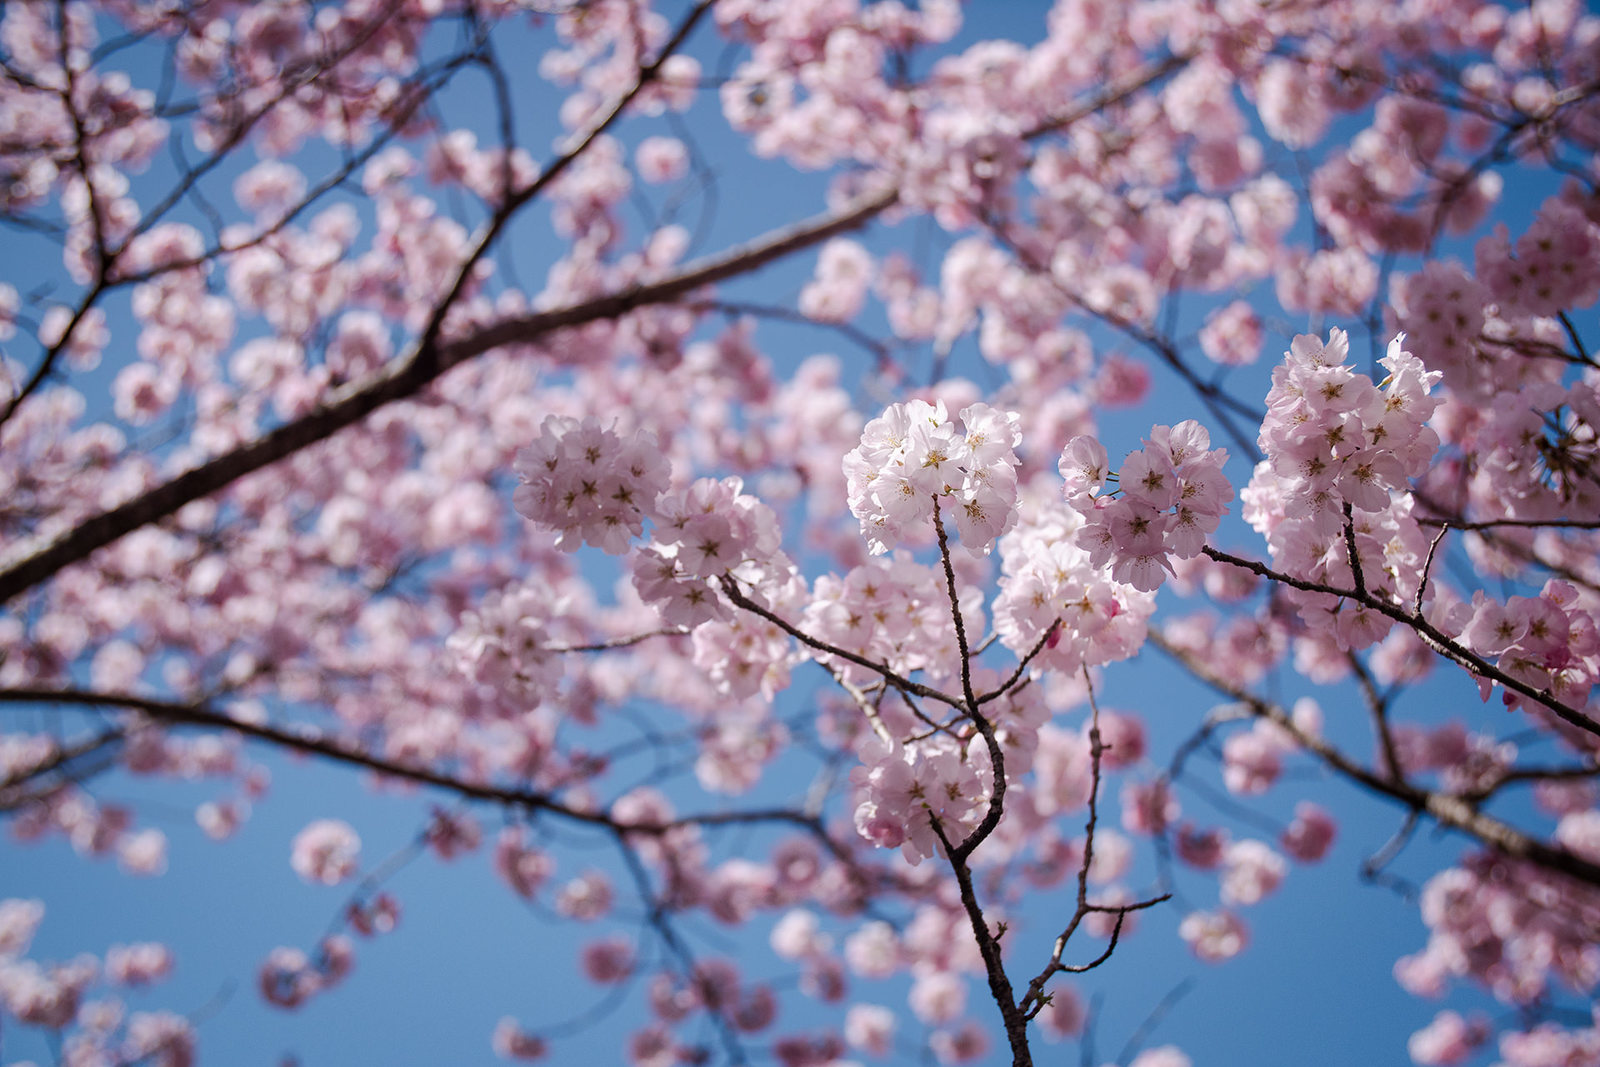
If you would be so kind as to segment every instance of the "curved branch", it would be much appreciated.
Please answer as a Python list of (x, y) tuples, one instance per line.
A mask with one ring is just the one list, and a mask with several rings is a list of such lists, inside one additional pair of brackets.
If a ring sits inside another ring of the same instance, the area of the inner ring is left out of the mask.
[(945, 851), (957, 880), (960, 896), (983, 961), (991, 994), (1000, 1012), (1013, 1056), (1013, 1067), (1033, 1067), (1026, 1030), (1028, 1019), (1019, 1008), (1001, 956), (1000, 939), (1007, 929), (1002, 923), (997, 934), (991, 931), (975, 892), (971, 871), (959, 848), (950, 841), (936, 815), (929, 813), (931, 825)]
[(1600, 737), (1600, 725), (1576, 709), (1558, 700), (1547, 690), (1539, 690), (1507, 674), (1477, 655), (1433, 625), (1419, 612), (1407, 611), (1362, 589), (1357, 591), (1302, 579), (1277, 571), (1259, 562), (1240, 557), (1206, 546), (1202, 551), (1211, 559), (1248, 570), (1257, 575), (1302, 591), (1321, 593), (1350, 600), (1363, 605), (1413, 629), (1430, 648), (1461, 666), (1547, 708), (1571, 726)]
[(891, 685), (907, 694), (920, 696), (941, 702), (959, 710), (966, 710), (960, 700), (931, 687), (904, 677), (885, 665), (815, 638), (754, 601), (740, 591), (733, 580), (723, 579), (717, 582), (722, 591), (735, 605), (768, 621), (813, 650), (842, 659), (877, 673)]
[(444, 372), (496, 347), (533, 342), (555, 331), (621, 315), (638, 308), (671, 301), (698, 288), (754, 270), (784, 256), (865, 224), (895, 201), (897, 194), (890, 190), (859, 199), (838, 212), (816, 217), (682, 270), (659, 281), (563, 307), (495, 323), (465, 337), (416, 349), (412, 355), (333, 392), (326, 402), (308, 414), (182, 474), (124, 504), (88, 518), (52, 541), (31, 546), (31, 550), (0, 572), (0, 603), (6, 602), (134, 530), (173, 514), (189, 502), (209, 496), (240, 478), (333, 435), (389, 403), (413, 396)]
[(855, 868), (854, 859), (846, 848), (829, 835), (819, 817), (781, 808), (692, 814), (663, 822), (620, 823), (606, 812), (572, 806), (547, 793), (466, 780), (445, 773), (384, 758), (321, 735), (319, 730), (299, 730), (235, 718), (201, 704), (185, 704), (126, 694), (73, 689), (15, 688), (0, 691), (0, 704), (112, 706), (140, 713), (167, 726), (219, 729), (271, 744), (277, 747), (372, 771), (378, 774), (443, 790), (469, 800), (493, 803), (534, 812), (546, 812), (564, 819), (620, 833), (658, 837), (679, 828), (733, 826), (766, 823), (785, 823), (806, 830), (835, 856)]
[(1378, 774), (1356, 762), (1321, 737), (1304, 732), (1285, 709), (1216, 674), (1167, 639), (1158, 628), (1150, 628), (1148, 640), (1205, 684), (1235, 700), (1255, 716), (1272, 722), (1294, 739), (1297, 745), (1319, 758), (1329, 769), (1379, 795), (1395, 800), (1411, 810), (1428, 814), (1440, 824), (1466, 833), (1485, 845), (1507, 855), (1571, 877), (1591, 886), (1600, 887), (1600, 865), (1565, 849), (1544, 842), (1478, 810), (1468, 798), (1427, 790)]

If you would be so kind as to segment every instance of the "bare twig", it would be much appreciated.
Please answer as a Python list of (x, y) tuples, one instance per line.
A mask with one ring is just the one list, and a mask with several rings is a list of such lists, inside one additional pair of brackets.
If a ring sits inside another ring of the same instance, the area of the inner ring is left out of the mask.
[[(1098, 823), (1098, 800), (1101, 782), (1103, 754), (1106, 750), (1099, 729), (1099, 709), (1088, 667), (1083, 672), (1091, 709), (1090, 729), (1091, 787), (1089, 793), (1084, 852), (1078, 869), (1075, 911), (1060, 935), (1056, 938), (1047, 964), (1030, 982), (1019, 1008), (1027, 1019), (1033, 1019), (1048, 1002), (1044, 990), (1051, 978), (1060, 973), (1082, 973), (1100, 966), (1112, 955), (1118, 943), (1127, 914), (1153, 907), (1171, 898), (1170, 892), (1128, 905), (1096, 905), (1088, 900), (1088, 879), (1093, 860), (1094, 839)], [(1094, 913), (1115, 914), (1116, 918), (1108, 945), (1098, 956), (1083, 964), (1064, 964), (1062, 960), (1067, 946), (1085, 918)]]
[(592, 643), (569, 646), (549, 646), (542, 649), (543, 652), (554, 654), (577, 653), (592, 653), (610, 651), (631, 647), (657, 637), (685, 636), (691, 631), (687, 628), (675, 627), (646, 632)]
[(1060, 628), (1061, 619), (1054, 620), (1021, 660), (1011, 674), (995, 689), (977, 698), (976, 703), (980, 706), (1001, 697), (1012, 689), (1022, 677), (1027, 668), (1034, 658), (1043, 651)]

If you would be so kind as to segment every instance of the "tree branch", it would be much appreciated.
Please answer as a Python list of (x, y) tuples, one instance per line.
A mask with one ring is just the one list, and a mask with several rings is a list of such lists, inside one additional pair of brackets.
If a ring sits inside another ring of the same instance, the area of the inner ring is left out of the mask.
[(863, 197), (842, 210), (792, 226), (711, 259), (692, 264), (662, 280), (557, 309), (497, 322), (465, 337), (439, 344), (431, 359), (422, 349), (334, 392), (319, 408), (246, 444), (179, 475), (124, 504), (91, 517), (50, 542), (25, 544), (21, 557), (0, 572), (0, 604), (10, 600), (135, 529), (157, 521), (249, 474), (329, 437), (391, 402), (413, 396), (445, 371), (499, 346), (532, 342), (558, 330), (621, 316), (638, 308), (672, 301), (697, 288), (754, 270), (784, 256), (865, 224), (896, 200), (893, 191)]
[(1351, 759), (1321, 737), (1305, 733), (1286, 710), (1217, 675), (1168, 640), (1158, 628), (1150, 628), (1148, 640), (1207, 685), (1237, 701), (1256, 717), (1271, 721), (1332, 770), (1372, 792), (1393, 799), (1409, 809), (1430, 815), (1440, 824), (1464, 832), (1498, 852), (1574, 878), (1590, 886), (1600, 887), (1600, 865), (1558, 846), (1548, 844), (1476, 809), (1470, 799), (1428, 790), (1378, 774)]
[(446, 791), (469, 800), (487, 802), (534, 812), (546, 812), (564, 819), (625, 834), (660, 836), (685, 826), (711, 827), (774, 823), (788, 824), (806, 830), (840, 860), (854, 866), (850, 851), (830, 836), (819, 817), (785, 809), (763, 809), (693, 814), (657, 823), (621, 824), (606, 812), (571, 806), (546, 793), (467, 780), (433, 770), (387, 759), (321, 735), (320, 731), (298, 730), (235, 718), (201, 704), (183, 704), (127, 694), (72, 689), (14, 688), (0, 691), (0, 704), (112, 706), (143, 714), (160, 723), (171, 726), (217, 729), (265, 742), (280, 748), (370, 770), (378, 774)]
[(1432, 649), (1471, 671), (1547, 708), (1567, 723), (1590, 734), (1600, 736), (1600, 725), (1576, 709), (1554, 698), (1548, 690), (1539, 690), (1507, 674), (1478, 656), (1438, 629), (1419, 612), (1410, 612), (1368, 593), (1344, 589), (1323, 583), (1309, 581), (1276, 571), (1262, 563), (1231, 555), (1207, 545), (1202, 551), (1214, 561), (1230, 564), (1295, 589), (1326, 594), (1359, 603), (1411, 628)]

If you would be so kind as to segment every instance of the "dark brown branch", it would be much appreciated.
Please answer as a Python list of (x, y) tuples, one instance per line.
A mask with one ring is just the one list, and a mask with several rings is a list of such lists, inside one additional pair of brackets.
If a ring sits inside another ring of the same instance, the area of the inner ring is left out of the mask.
[(631, 647), (657, 637), (671, 637), (687, 635), (691, 630), (681, 627), (674, 627), (631, 635), (597, 642), (568, 646), (547, 646), (542, 651), (554, 654), (577, 653), (593, 653), (617, 650)]
[(678, 828), (783, 823), (805, 829), (841, 861), (854, 865), (847, 849), (828, 834), (820, 818), (785, 808), (701, 813), (658, 823), (621, 824), (605, 812), (569, 806), (547, 793), (466, 780), (438, 771), (389, 760), (322, 735), (320, 731), (300, 730), (237, 719), (201, 704), (183, 704), (127, 694), (68, 689), (16, 688), (0, 691), (0, 704), (108, 706), (139, 712), (164, 725), (214, 729), (234, 733), (282, 748), (373, 771), (380, 775), (444, 790), (466, 799), (497, 804), (533, 812), (546, 812), (564, 819), (625, 834), (660, 836)]
[(1541, 691), (1507, 674), (1483, 659), (1437, 628), (1420, 613), (1413, 613), (1370, 594), (1303, 579), (1276, 571), (1262, 563), (1226, 553), (1207, 545), (1202, 551), (1214, 561), (1231, 564), (1268, 579), (1303, 591), (1321, 593), (1350, 600), (1370, 608), (1414, 630), (1429, 647), (1467, 669), (1543, 706), (1571, 725), (1600, 737), (1600, 725), (1576, 709), (1558, 700), (1547, 690)]
[(1498, 528), (1557, 529), (1573, 529), (1600, 530), (1600, 520), (1538, 519), (1504, 519), (1470, 522), (1425, 517), (1417, 520), (1420, 525), (1467, 531), (1484, 531)]
[(951, 857), (953, 863), (959, 860), (963, 865), (977, 847), (995, 830), (1002, 816), (1007, 786), (1004, 759), (993, 725), (981, 711), (971, 683), (971, 656), (953, 570), (947, 533), (942, 520), (938, 498), (934, 497), (933, 517), (957, 642), (964, 701), (959, 710), (972, 722), (984, 741), (991, 760), (992, 787), (986, 810), (978, 825), (957, 847)]
[(756, 615), (777, 626), (809, 648), (847, 661), (870, 670), (884, 678), (886, 682), (907, 694), (922, 696), (965, 711), (961, 701), (927, 685), (906, 678), (885, 665), (823, 641), (805, 632), (751, 599), (739, 590), (736, 581), (730, 578), (723, 578), (718, 583), (724, 594), (737, 606)]
[(946, 529), (942, 521), (939, 499), (936, 495), (933, 499), (933, 519), (946, 581), (947, 590), (960, 658), (960, 674), (964, 697), (969, 711), (975, 708), (978, 702), (971, 684), (971, 655), (966, 636), (963, 616), (960, 607)]
[(929, 813), (932, 827), (945, 851), (957, 880), (961, 900), (983, 960), (990, 993), (1000, 1012), (1013, 1057), (1013, 1067), (1033, 1067), (1027, 1035), (1027, 1018), (1017, 1005), (1013, 989), (1004, 967), (999, 940), (1005, 931), (1003, 925), (999, 936), (991, 931), (981, 906), (977, 900), (970, 869), (964, 856), (950, 841), (937, 817)]
[(1028, 666), (1044, 649), (1061, 626), (1061, 619), (1055, 619), (1020, 661), (1012, 673), (994, 690), (977, 698), (976, 703), (980, 706), (1001, 697), (1012, 689), (1021, 678)]
[(665, 279), (569, 306), (498, 322), (459, 340), (437, 343), (433, 353), (421, 349), (365, 378), (333, 391), (328, 400), (310, 413), (180, 475), (122, 505), (89, 518), (54, 540), (38, 546), (0, 573), (0, 604), (8, 601), (133, 530), (169, 516), (188, 503), (221, 490), (234, 481), (327, 438), (391, 402), (410, 397), (447, 370), (497, 347), (533, 342), (557, 330), (618, 317), (638, 308), (671, 301), (695, 289), (756, 269), (782, 257), (863, 225), (895, 200), (893, 191), (860, 199), (839, 212), (814, 218), (713, 258), (690, 265)]
[(1158, 628), (1150, 629), (1148, 640), (1208, 686), (1234, 699), (1256, 717), (1271, 721), (1331, 770), (1374, 793), (1393, 799), (1414, 812), (1426, 813), (1442, 825), (1461, 831), (1496, 851), (1572, 877), (1588, 885), (1600, 888), (1600, 864), (1532, 837), (1503, 822), (1478, 810), (1471, 801), (1462, 797), (1428, 790), (1376, 773), (1353, 760), (1321, 737), (1304, 732), (1285, 709), (1220, 676), (1166, 639)]
[(1429, 584), (1432, 566), (1438, 546), (1450, 529), (1450, 524), (1442, 523), (1439, 531), (1431, 541), (1423, 566), (1412, 608), (1413, 614), (1418, 616), (1422, 614), (1426, 592)]
[[(1434, 526), (1447, 525), (1452, 528), (1468, 530), (1491, 546), (1515, 557), (1524, 563), (1545, 570), (1578, 586), (1600, 593), (1600, 584), (1562, 564), (1543, 556), (1533, 547), (1502, 535), (1496, 528), (1503, 525), (1510, 529), (1524, 526), (1521, 520), (1492, 520), (1474, 523), (1465, 522), (1464, 518), (1414, 487), (1412, 493), (1419, 502), (1433, 512), (1434, 516), (1418, 519), (1420, 525)], [(1554, 520), (1534, 522), (1530, 520), (1525, 528), (1548, 526), (1559, 528), (1567, 526), (1567, 520)], [(1575, 529), (1589, 528), (1581, 523)]]
[(861, 196), (836, 212), (816, 216), (772, 233), (721, 255), (694, 263), (667, 278), (564, 308), (500, 320), (462, 339), (443, 343), (439, 354), (443, 370), (497, 347), (533, 342), (553, 331), (604, 319), (614, 319), (642, 307), (671, 302), (700, 288), (737, 276), (866, 224), (899, 200), (897, 191), (887, 190)]
[(1555, 781), (1581, 781), (1600, 777), (1600, 764), (1585, 764), (1558, 766), (1538, 766), (1528, 765), (1512, 767), (1503, 771), (1492, 782), (1462, 795), (1468, 799), (1479, 801), (1486, 799), (1509, 785), (1532, 782)]
[(1349, 652), (1346, 656), (1368, 709), (1384, 760), (1390, 775), (1403, 782), (1405, 775), (1388, 717), (1390, 701), (1378, 689), (1376, 681), (1366, 665), (1355, 652)]
[[(1117, 945), (1126, 916), (1129, 912), (1147, 909), (1171, 899), (1170, 893), (1127, 905), (1097, 905), (1088, 901), (1088, 878), (1093, 859), (1094, 838), (1098, 823), (1098, 803), (1102, 774), (1102, 757), (1106, 750), (1099, 731), (1099, 710), (1088, 668), (1083, 669), (1091, 710), (1090, 728), (1091, 784), (1084, 852), (1078, 871), (1076, 905), (1073, 913), (1062, 933), (1055, 940), (1049, 960), (1043, 970), (1030, 981), (1027, 991), (1018, 1007), (1026, 1019), (1034, 1018), (1048, 1002), (1044, 990), (1050, 979), (1059, 973), (1083, 973), (1098, 967), (1111, 957)], [(1072, 965), (1061, 963), (1066, 947), (1086, 916), (1096, 913), (1117, 915), (1110, 942), (1100, 955), (1084, 964)]]
[(1344, 515), (1343, 534), (1357, 600), (1365, 600), (1368, 594), (1355, 537), (1353, 521), (1353, 508), (1347, 501), (1343, 506)]

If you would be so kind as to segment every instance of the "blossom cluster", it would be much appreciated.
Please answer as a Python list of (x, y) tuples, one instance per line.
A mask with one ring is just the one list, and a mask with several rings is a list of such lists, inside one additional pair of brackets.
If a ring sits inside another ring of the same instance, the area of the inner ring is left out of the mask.
[[(841, 577), (831, 574), (818, 577), (804, 617), (807, 631), (834, 646), (906, 675), (925, 670), (929, 679), (944, 680), (958, 667), (960, 656), (953, 624), (950, 598), (941, 567), (918, 562), (905, 549), (868, 560)], [(973, 586), (958, 583), (957, 594), (967, 626), (977, 627), (983, 618), (980, 591)], [(817, 657), (857, 685), (865, 685), (877, 676), (871, 670), (825, 655)]]
[(979, 744), (967, 749), (950, 738), (942, 737), (910, 745), (872, 738), (863, 745), (863, 765), (852, 771), (852, 781), (862, 790), (863, 798), (855, 807), (854, 822), (859, 835), (882, 848), (899, 848), (907, 861), (914, 864), (939, 853), (939, 842), (933, 826), (936, 819), (947, 839), (957, 843), (984, 817), (992, 784), (987, 751)]
[(1527, 231), (1513, 245), (1504, 223), (1479, 241), (1476, 250), (1477, 275), (1496, 294), (1506, 313), (1548, 316), (1569, 308), (1590, 306), (1600, 291), (1600, 229), (1586, 216), (1579, 205), (1566, 198), (1553, 198), (1544, 205)]
[(1389, 509), (1392, 493), (1409, 491), (1409, 479), (1422, 476), (1439, 445), (1438, 436), (1427, 424), (1438, 402), (1428, 394), (1442, 376), (1403, 348), (1404, 337), (1394, 338), (1381, 362), (1389, 374), (1381, 386), (1349, 367), (1348, 335), (1335, 327), (1326, 343), (1309, 334), (1295, 337), (1282, 365), (1275, 368), (1259, 442), (1276, 481), (1278, 514), (1308, 524), (1309, 531), (1318, 535), (1336, 534), (1343, 529), (1345, 504), (1355, 511), (1374, 513)]
[[(1583, 707), (1600, 675), (1600, 634), (1594, 617), (1580, 601), (1578, 590), (1569, 582), (1551, 578), (1536, 597), (1512, 596), (1504, 604), (1478, 590), (1470, 604), (1455, 604), (1451, 615), (1464, 645), (1491, 662), (1505, 674), (1574, 707)], [(1508, 705), (1539, 706), (1508, 690), (1503, 697)], [(1488, 679), (1479, 682), (1486, 699), (1491, 686)]]
[[(266, 1002), (285, 1010), (297, 1010), (311, 998), (334, 989), (353, 971), (356, 960), (356, 942), (344, 932), (330, 932), (320, 939), (311, 953), (292, 946), (278, 946), (269, 952), (257, 971), (257, 988)], [(388, 892), (361, 893), (345, 909), (341, 920), (347, 929), (365, 939), (394, 931), (400, 919), (399, 903)], [(296, 840), (295, 862), (298, 870), (308, 847), (306, 838), (321, 835), (313, 844), (325, 843), (331, 848), (346, 848), (352, 851), (317, 859), (341, 865), (330, 873), (340, 879), (355, 866), (354, 849), (360, 845), (353, 831), (345, 824), (324, 820), (309, 827)], [(318, 879), (302, 871), (303, 877), (333, 885), (328, 871), (324, 870)]]
[(474, 681), (504, 695), (513, 706), (531, 710), (553, 691), (564, 673), (560, 656), (548, 649), (557, 642), (552, 631), (566, 609), (566, 601), (535, 575), (525, 580), (488, 593), (477, 607), (463, 612), (459, 628), (446, 642), (464, 673)]
[[(1143, 449), (1130, 453), (1119, 470), (1111, 473), (1105, 448), (1093, 437), (1078, 436), (1063, 450), (1058, 466), (1065, 483), (1063, 490), (1067, 502), (1087, 517), (1079, 542), (1088, 547), (1090, 566), (1098, 567), (1110, 562), (1112, 577), (1146, 593), (1155, 591), (1173, 571), (1171, 560), (1197, 557), (1233, 498), (1233, 488), (1221, 471), (1228, 455), (1226, 449), (1211, 448), (1208, 430), (1192, 419), (1173, 426), (1155, 425)], [(1115, 494), (1101, 493), (1110, 478), (1118, 482)]]
[(314, 954), (308, 954), (300, 949), (281, 945), (270, 952), (257, 972), (257, 988), (267, 1003), (283, 1009), (298, 1009), (312, 996), (332, 990), (352, 971), (355, 959), (353, 942), (343, 934), (333, 934), (322, 939)]
[[(1393, 973), (1403, 988), (1418, 996), (1439, 997), (1453, 979), (1467, 979), (1483, 986), (1502, 1004), (1517, 1007), (1539, 1003), (1557, 986), (1590, 995), (1600, 984), (1600, 956), (1590, 932), (1600, 917), (1600, 896), (1590, 887), (1500, 854), (1480, 852), (1467, 856), (1460, 866), (1442, 871), (1429, 880), (1420, 896), (1421, 915), (1430, 932), (1425, 948), (1396, 962)], [(1538, 1028), (1526, 1034), (1506, 1034), (1502, 1039), (1502, 1054), (1510, 1064), (1581, 1062), (1572, 1053), (1586, 1047), (1592, 1057), (1597, 1035), (1593, 1029), (1570, 1034)], [(1600, 815), (1592, 810), (1573, 810), (1560, 817), (1554, 838), (1558, 843), (1585, 859), (1600, 857)], [(1536, 1047), (1565, 1048), (1563, 1055), (1542, 1059), (1532, 1054)]]
[[(194, 1027), (187, 1019), (169, 1011), (128, 1011), (120, 993), (165, 980), (172, 970), (172, 952), (164, 945), (150, 942), (109, 947), (103, 962), (86, 953), (63, 963), (41, 964), (27, 956), (46, 909), (38, 900), (0, 899), (0, 1010), (21, 1024), (50, 1030), (64, 1064), (149, 1062), (157, 1067), (187, 1067), (197, 1061)], [(110, 986), (91, 999), (87, 995), (100, 983)]]
[(540, 434), (516, 456), (515, 470), (525, 481), (514, 494), (514, 505), (521, 515), (558, 531), (557, 545), (570, 552), (586, 542), (616, 556), (626, 552), (631, 539), (642, 534), (644, 520), (653, 514), (657, 496), (667, 488), (669, 468), (653, 434), (642, 430), (625, 441), (614, 430), (603, 428), (593, 415), (582, 420), (552, 415), (545, 418)]
[(1034, 660), (1039, 667), (1073, 674), (1085, 666), (1096, 666), (1129, 657), (1144, 643), (1146, 622), (1154, 610), (1154, 596), (1114, 577), (1105, 560), (1096, 563), (1084, 540), (1086, 527), (1083, 516), (1058, 500), (1048, 500), (1041, 494), (1032, 494), (1024, 503), (1020, 524), (1001, 541), (1000, 591), (994, 602), (995, 629), (1005, 646), (1018, 656), (1026, 655), (1055, 625), (1056, 631)]
[(652, 542), (637, 549), (630, 561), (635, 587), (643, 601), (656, 606), (667, 624), (692, 627), (712, 619), (729, 617), (712, 581), (731, 575), (759, 587), (771, 576), (792, 570), (781, 550), (781, 534), (773, 509), (744, 491), (741, 478), (720, 479), (704, 478), (683, 489), (663, 494), (658, 502)]
[[(1439, 447), (1439, 437), (1427, 422), (1440, 401), (1429, 393), (1440, 377), (1394, 339), (1380, 362), (1389, 373), (1380, 385), (1348, 366), (1348, 336), (1335, 328), (1326, 343), (1310, 335), (1298, 335), (1275, 373), (1259, 441), (1265, 455), (1242, 494), (1245, 520), (1266, 537), (1275, 565), (1296, 577), (1354, 591), (1359, 580), (1370, 595), (1409, 605), (1421, 585), (1429, 543), (1413, 515), (1411, 480), (1424, 474)], [(1367, 648), (1388, 634), (1393, 621), (1368, 606), (1329, 593), (1285, 590), (1316, 637), (1343, 650)]]
[(349, 878), (357, 871), (360, 846), (359, 836), (349, 824), (341, 820), (321, 819), (310, 824), (297, 835), (292, 845), (291, 866), (305, 881), (327, 885), (335, 885)]
[(1014, 525), (1017, 494), (1016, 447), (1020, 444), (1019, 417), (976, 402), (959, 411), (960, 429), (950, 420), (944, 402), (911, 401), (892, 405), (864, 428), (860, 445), (844, 457), (849, 503), (873, 554), (881, 554), (901, 543), (925, 534), (940, 500), (948, 505), (964, 547), (976, 554), (988, 554), (995, 539)]
[[(12, 833), (24, 841), (41, 839), (53, 833), (62, 834), (80, 856), (97, 858), (115, 856), (122, 870), (130, 874), (156, 876), (167, 870), (167, 835), (155, 827), (137, 828), (130, 808), (114, 803), (99, 803), (86, 791), (66, 787), (53, 793), (50, 804), (34, 804), (12, 823)], [(151, 773), (161, 769), (159, 763), (145, 765)]]

